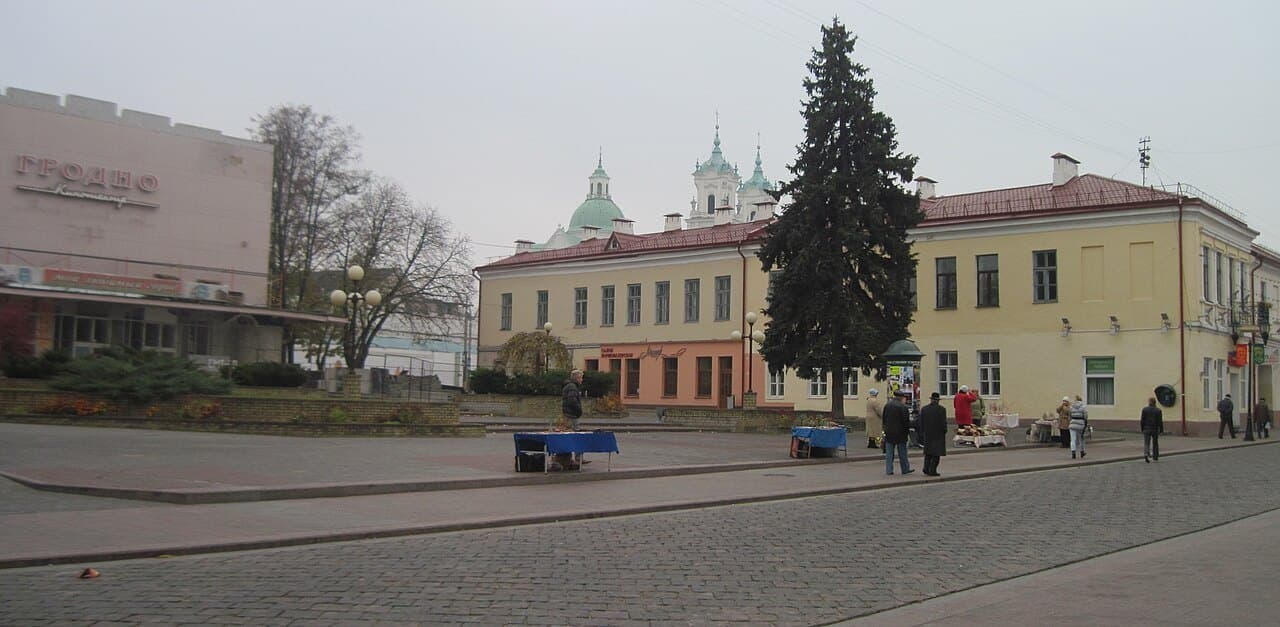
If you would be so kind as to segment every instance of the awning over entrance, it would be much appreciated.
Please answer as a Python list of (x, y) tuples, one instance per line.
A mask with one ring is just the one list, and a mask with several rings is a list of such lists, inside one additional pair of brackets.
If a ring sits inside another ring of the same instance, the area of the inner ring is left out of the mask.
[(46, 289), (26, 287), (0, 286), (0, 295), (9, 295), (36, 298), (87, 301), (106, 303), (160, 307), (197, 311), (220, 312), (279, 318), (283, 320), (341, 325), (346, 323), (342, 317), (261, 307), (167, 299), (143, 296), (124, 295), (117, 293), (106, 293), (89, 290)]

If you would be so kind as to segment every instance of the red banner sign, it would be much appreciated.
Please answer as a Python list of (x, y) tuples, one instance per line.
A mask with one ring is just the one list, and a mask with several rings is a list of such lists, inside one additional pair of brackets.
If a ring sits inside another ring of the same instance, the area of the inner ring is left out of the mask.
[(91, 273), (50, 268), (45, 268), (44, 273), (44, 283), (48, 285), (123, 292), (142, 293), (169, 296), (182, 296), (182, 282), (176, 280), (134, 277)]

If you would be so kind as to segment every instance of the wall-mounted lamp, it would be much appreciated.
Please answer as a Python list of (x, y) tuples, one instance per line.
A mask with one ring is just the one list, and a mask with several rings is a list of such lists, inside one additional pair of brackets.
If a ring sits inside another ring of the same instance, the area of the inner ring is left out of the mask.
[(1062, 323), (1062, 327), (1061, 332), (1062, 337), (1067, 337), (1069, 334), (1072, 328), (1068, 318), (1063, 316), (1061, 319)]
[(1167, 313), (1163, 312), (1160, 314), (1161, 318), (1162, 332), (1168, 332), (1171, 328), (1171, 321)]
[(1120, 330), (1120, 327), (1117, 316), (1113, 315), (1109, 315), (1110, 325), (1110, 333), (1114, 335)]

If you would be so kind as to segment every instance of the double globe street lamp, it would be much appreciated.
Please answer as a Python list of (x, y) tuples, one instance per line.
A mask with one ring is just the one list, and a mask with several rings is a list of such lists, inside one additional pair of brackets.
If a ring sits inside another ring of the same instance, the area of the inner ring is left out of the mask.
[(348, 362), (348, 367), (355, 369), (351, 359), (356, 353), (354, 346), (357, 317), (361, 304), (369, 308), (378, 306), (382, 300), (381, 294), (375, 289), (371, 289), (362, 294), (359, 289), (365, 274), (364, 269), (358, 265), (352, 265), (346, 270), (346, 275), (353, 285), (353, 291), (347, 292), (341, 289), (336, 289), (331, 292), (329, 300), (334, 307), (345, 307), (344, 314), (347, 320), (344, 336), (343, 349)]
[[(747, 337), (750, 339), (750, 350), (747, 357), (748, 373), (747, 390), (744, 395), (744, 407), (745, 407), (748, 394), (754, 402), (753, 377), (753, 370), (755, 347), (756, 343), (763, 343), (765, 336), (763, 331), (754, 330), (754, 325), (758, 318), (758, 314), (754, 310), (746, 313), (744, 318), (748, 325), (749, 329)], [(733, 330), (730, 335), (731, 339), (737, 342), (741, 342), (743, 335), (739, 330)]]

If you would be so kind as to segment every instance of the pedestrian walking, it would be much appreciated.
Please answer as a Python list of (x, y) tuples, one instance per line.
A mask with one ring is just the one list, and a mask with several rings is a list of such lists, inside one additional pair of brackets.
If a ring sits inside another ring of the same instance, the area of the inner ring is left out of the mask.
[(1087, 407), (1078, 394), (1071, 405), (1069, 416), (1069, 425), (1071, 456), (1074, 460), (1079, 452), (1080, 459), (1085, 456), (1085, 450), (1084, 433), (1087, 427), (1088, 414)]
[(1140, 416), (1140, 429), (1143, 435), (1144, 447), (1144, 459), (1148, 464), (1152, 459), (1159, 461), (1159, 437), (1163, 430), (1162, 411), (1157, 405), (1157, 398), (1149, 397), (1147, 406), (1142, 409)]
[(1236, 433), (1233, 420), (1234, 409), (1234, 405), (1230, 394), (1226, 394), (1218, 403), (1217, 408), (1220, 418), (1220, 423), (1218, 435), (1219, 440), (1223, 438), (1224, 429), (1228, 429), (1232, 439), (1236, 439)]
[(1070, 406), (1071, 402), (1069, 397), (1064, 396), (1056, 410), (1058, 418), (1058, 428), (1060, 436), (1061, 448), (1069, 448), (1070, 444), (1069, 430), (1070, 420)]
[(1265, 437), (1269, 438), (1272, 415), (1264, 397), (1260, 397), (1254, 408), (1254, 424), (1256, 427), (1256, 433), (1259, 438)]
[(908, 449), (907, 445), (909, 433), (910, 411), (901, 399), (908, 395), (905, 391), (899, 390), (894, 393), (894, 397), (886, 404), (883, 410), (886, 475), (893, 475), (893, 465), (895, 454), (898, 455), (901, 472), (904, 476), (915, 471), (910, 468), (907, 455)]
[(977, 394), (969, 389), (967, 385), (961, 385), (953, 400), (953, 404), (956, 422), (957, 426), (973, 425), (973, 415), (972, 406), (977, 400)]
[(947, 418), (945, 408), (939, 403), (940, 397), (939, 393), (933, 392), (930, 397), (930, 403), (920, 410), (920, 427), (923, 443), (925, 460), (923, 474), (935, 477), (939, 476), (938, 467), (941, 456), (946, 456)]
[(883, 434), (883, 415), (882, 415), (884, 404), (879, 398), (879, 391), (875, 388), (871, 388), (868, 393), (869, 396), (866, 404), (865, 423), (868, 440), (868, 448), (877, 449), (881, 447), (876, 440)]
[(574, 369), (562, 388), (562, 413), (564, 421), (576, 432), (579, 428), (579, 421), (582, 414), (581, 395), (580, 387), (583, 379), (583, 370)]

